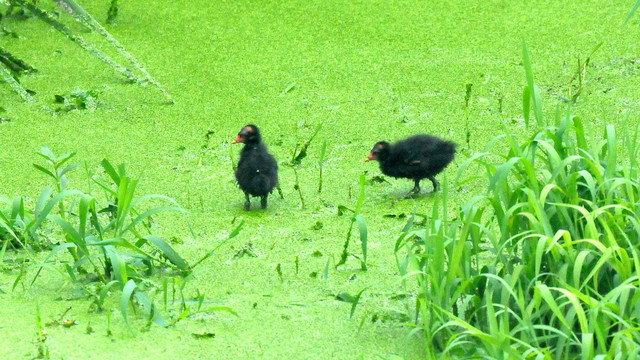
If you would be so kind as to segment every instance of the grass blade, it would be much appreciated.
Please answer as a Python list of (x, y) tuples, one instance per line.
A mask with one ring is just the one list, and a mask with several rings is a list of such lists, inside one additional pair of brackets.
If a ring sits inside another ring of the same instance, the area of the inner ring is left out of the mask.
[(150, 235), (143, 238), (152, 243), (161, 250), (164, 256), (181, 270), (188, 270), (189, 267), (186, 263), (178, 254), (168, 243), (158, 236), (154, 235)]
[(367, 291), (367, 288), (363, 288), (355, 297), (354, 296), (351, 302), (352, 304), (350, 312), (350, 318), (352, 318), (359, 303), (361, 296), (366, 289)]
[[(145, 308), (146, 308), (149, 313), (149, 315), (153, 322), (160, 326), (165, 327), (165, 328), (169, 326), (161, 315), (154, 303), (152, 299), (146, 294), (139, 291), (134, 291), (133, 295), (139, 303)], [(135, 288), (135, 282), (133, 287)], [(122, 309), (122, 302), (121, 307)], [(124, 296), (124, 290), (123, 293)]]
[(523, 59), (525, 70), (527, 85), (528, 92), (530, 96), (528, 98), (532, 100), (533, 105), (534, 113), (538, 126), (542, 126), (543, 122), (542, 103), (539, 88), (535, 85), (533, 76), (533, 72), (529, 52), (525, 40), (523, 40)]
[(361, 215), (357, 215), (355, 218), (358, 225), (359, 230), (362, 249), (363, 256), (363, 260), (361, 262), (362, 270), (365, 271), (367, 270), (366, 262), (367, 260), (367, 239), (368, 233), (365, 219)]
[(199, 260), (192, 265), (191, 269), (193, 269), (194, 268), (214, 254), (219, 248), (225, 244), (230, 240), (237, 236), (240, 232), (246, 221), (242, 220), (240, 224), (219, 244), (212, 250), (209, 252)]
[(129, 325), (128, 318), (128, 308), (130, 301), (131, 303), (132, 296), (136, 288), (136, 283), (133, 279), (127, 281), (127, 282), (123, 288), (122, 293), (120, 299), (120, 309), (126, 324)]
[(627, 23), (640, 6), (640, 0), (638, 0), (628, 15), (623, 24), (623, 26), (627, 24)]

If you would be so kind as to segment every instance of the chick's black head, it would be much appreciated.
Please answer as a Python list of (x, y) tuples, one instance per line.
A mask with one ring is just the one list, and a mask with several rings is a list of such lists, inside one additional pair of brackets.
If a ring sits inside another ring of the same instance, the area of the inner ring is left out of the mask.
[(380, 141), (375, 144), (370, 153), (370, 154), (365, 161), (373, 160), (382, 161), (386, 158), (389, 152), (390, 146), (389, 142), (384, 141)]
[(232, 143), (243, 143), (247, 144), (256, 143), (261, 143), (261, 137), (259, 129), (255, 125), (249, 124), (242, 128), (237, 137)]

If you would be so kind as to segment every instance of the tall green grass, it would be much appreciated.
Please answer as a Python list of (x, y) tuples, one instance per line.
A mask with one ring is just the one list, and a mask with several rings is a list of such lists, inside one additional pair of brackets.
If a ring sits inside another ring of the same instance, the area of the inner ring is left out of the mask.
[(463, 168), (475, 162), (485, 168), (489, 185), (487, 194), (477, 196), (462, 207), (454, 220), (448, 222), (446, 212), (450, 212), (444, 191), (441, 202), (436, 202), (429, 224), (425, 229), (407, 229), (398, 240), (396, 246), (399, 267), (406, 279), (416, 280), (419, 287), (416, 308), (421, 317), (429, 355), (478, 356), (489, 358), (578, 358), (591, 359), (597, 356), (626, 359), (637, 356), (640, 351), (640, 297), (638, 272), (640, 268), (640, 224), (638, 220), (640, 191), (637, 161), (637, 132), (619, 135), (613, 126), (606, 126), (601, 139), (586, 136), (581, 119), (568, 113), (557, 118), (556, 125), (545, 128), (521, 143), (508, 132), (499, 137), (511, 145), (508, 152), (498, 163), (489, 160), (500, 156), (490, 149), (467, 162)]
[[(436, 198), (431, 216), (425, 228), (413, 228), (410, 221), (396, 243), (397, 262), (404, 280), (416, 282), (418, 288), (415, 305), (419, 333), (425, 335), (428, 358), (547, 359), (627, 359), (639, 357), (640, 349), (640, 278), (640, 187), (638, 161), (638, 129), (621, 132), (609, 124), (598, 137), (588, 133), (581, 118), (573, 115), (568, 103), (566, 108), (558, 107), (554, 122), (522, 141), (503, 124), (504, 132), (488, 144), (484, 151), (471, 157), (461, 167), (458, 178), (463, 178), (471, 166), (483, 169), (488, 185), (486, 193), (474, 197), (459, 209), (449, 208), (447, 184), (441, 196)], [(537, 102), (530, 92), (523, 100), (527, 101)], [(506, 154), (503, 147), (496, 150), (496, 144), (507, 144)]]

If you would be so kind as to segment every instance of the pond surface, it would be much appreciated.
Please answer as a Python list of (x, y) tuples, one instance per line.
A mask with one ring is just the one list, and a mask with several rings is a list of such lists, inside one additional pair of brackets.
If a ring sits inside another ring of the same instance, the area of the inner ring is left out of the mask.
[[(605, 123), (635, 130), (640, 107), (639, 60), (640, 16), (636, 15), (625, 28), (621, 26), (633, 4), (629, 2), (593, 1), (461, 1), (444, 3), (432, 1), (202, 1), (175, 2), (157, 1), (121, 1), (117, 24), (106, 27), (170, 93), (177, 103), (168, 106), (158, 89), (129, 84), (102, 63), (36, 19), (3, 21), (22, 36), (17, 39), (1, 37), (2, 45), (40, 70), (21, 79), (24, 87), (36, 91), (37, 104), (23, 104), (6, 84), (0, 84), (0, 104), (8, 121), (0, 123), (0, 196), (25, 195), (35, 200), (49, 180), (34, 168), (35, 152), (44, 144), (58, 154), (77, 150), (75, 161), (95, 170), (102, 159), (123, 163), (140, 178), (139, 194), (158, 193), (174, 198), (191, 213), (187, 217), (173, 214), (157, 217), (156, 228), (191, 263), (215, 247), (242, 219), (246, 223), (241, 233), (193, 271), (184, 293), (192, 300), (200, 293), (208, 300), (202, 307), (228, 306), (238, 313), (208, 312), (184, 319), (168, 329), (153, 326), (146, 330), (143, 314), (127, 329), (114, 299), (112, 315), (89, 312), (87, 300), (73, 300), (74, 289), (55, 269), (45, 269), (35, 285), (29, 286), (36, 269), (29, 269), (24, 283), (11, 290), (19, 269), (7, 265), (0, 277), (0, 359), (21, 359), (36, 356), (36, 303), (45, 324), (65, 316), (79, 323), (71, 328), (49, 325), (47, 345), (53, 359), (146, 359), (166, 357), (226, 359), (249, 358), (327, 359), (424, 358), (420, 338), (411, 334), (414, 314), (408, 288), (399, 279), (393, 247), (412, 210), (429, 215), (438, 195), (395, 201), (414, 186), (410, 180), (390, 179), (386, 182), (368, 182), (362, 214), (368, 225), (368, 272), (360, 271), (360, 261), (353, 257), (336, 269), (350, 223), (349, 215), (338, 216), (338, 207), (355, 208), (362, 172), (370, 179), (381, 174), (376, 163), (362, 162), (378, 139), (394, 141), (415, 133), (428, 133), (460, 143), (458, 158), (438, 179), (449, 182), (450, 207), (454, 209), (487, 186), (476, 182), (453, 186), (460, 164), (502, 131), (500, 116), (514, 133), (526, 135), (522, 113), (522, 88), (525, 83), (521, 41), (526, 38), (537, 83), (542, 91), (547, 118), (552, 119), (559, 96), (570, 97), (576, 90), (570, 80), (595, 46), (604, 43), (590, 60), (584, 89), (573, 109), (599, 135)], [(280, 180), (284, 199), (272, 194), (267, 210), (243, 211), (244, 197), (235, 184), (232, 168), (242, 145), (230, 145), (241, 127), (251, 122), (260, 126), (265, 141), (280, 163)], [(54, 94), (69, 94), (75, 88), (100, 91), (98, 110), (55, 113)], [(321, 122), (323, 127), (297, 170), (305, 208), (301, 204), (290, 159), (297, 142), (308, 139)], [(105, 19), (109, 1), (81, 1), (100, 22)], [(88, 191), (86, 172), (81, 168), (69, 174), (70, 187)], [(341, 293), (356, 294), (366, 288), (352, 319), (351, 304), (335, 299)], [(327, 141), (322, 190), (319, 194), (319, 156), (322, 142)], [(465, 85), (473, 83), (467, 123), (465, 105)], [(92, 34), (83, 34), (112, 55), (109, 45)], [(181, 314), (177, 305), (162, 313), (171, 320)], [(349, 251), (361, 254), (356, 230)], [(234, 256), (249, 243), (255, 256)]]

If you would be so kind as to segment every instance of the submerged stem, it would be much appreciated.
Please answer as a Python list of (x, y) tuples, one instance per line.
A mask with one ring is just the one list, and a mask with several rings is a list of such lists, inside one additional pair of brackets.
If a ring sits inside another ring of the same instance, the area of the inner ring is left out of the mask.
[(81, 21), (88, 27), (101, 35), (122, 55), (128, 60), (145, 76), (146, 80), (156, 86), (165, 96), (169, 102), (174, 103), (173, 99), (160, 83), (152, 77), (137, 59), (132, 55), (98, 22), (78, 4), (72, 0), (57, 0), (56, 3), (67, 10), (71, 10), (71, 14), (73, 15)]
[(30, 102), (34, 102), (35, 100), (18, 82), (11, 74), (4, 65), (0, 63), (0, 74), (2, 75), (2, 79), (10, 85), (12, 89), (22, 97), (25, 101)]

